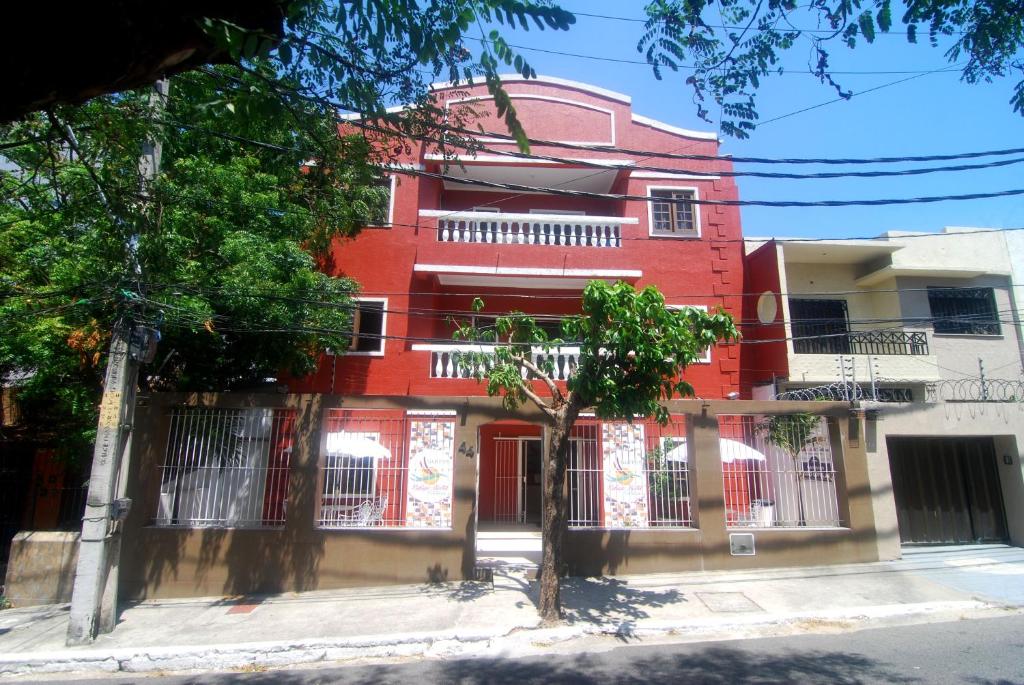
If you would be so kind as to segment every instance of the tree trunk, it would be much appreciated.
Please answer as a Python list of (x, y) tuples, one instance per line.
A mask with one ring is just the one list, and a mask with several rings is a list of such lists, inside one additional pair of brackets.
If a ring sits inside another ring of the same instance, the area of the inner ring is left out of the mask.
[(542, 520), (543, 545), (539, 579), (540, 583), (539, 613), (545, 625), (555, 624), (561, 621), (560, 581), (563, 565), (563, 544), (567, 525), (566, 506), (564, 491), (570, 435), (579, 410), (571, 404), (558, 411), (550, 430), (544, 475), (544, 504)]

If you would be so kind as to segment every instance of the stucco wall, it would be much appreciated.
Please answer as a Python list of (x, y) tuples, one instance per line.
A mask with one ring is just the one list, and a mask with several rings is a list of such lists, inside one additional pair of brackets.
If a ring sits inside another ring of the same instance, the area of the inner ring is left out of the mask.
[(70, 601), (77, 562), (80, 533), (45, 531), (24, 531), (18, 533), (12, 540), (3, 596), (15, 607), (62, 603)]
[[(315, 395), (157, 395), (144, 399), (135, 416), (139, 439), (131, 462), (128, 494), (135, 501), (125, 525), (120, 577), (122, 596), (133, 598), (263, 593), (473, 578), (476, 557), (475, 538), (481, 451), (455, 457), (453, 523), (451, 530), (397, 528), (325, 530), (316, 528), (317, 472), (322, 446), (319, 426), (325, 409), (343, 400)], [(877, 558), (874, 517), (867, 486), (868, 469), (863, 440), (850, 440), (850, 408), (843, 403), (711, 402), (691, 400), (670, 402), (670, 412), (687, 417), (692, 437), (690, 457), (698, 500), (698, 530), (584, 530), (570, 532), (565, 558), (573, 574), (675, 571), (697, 568), (744, 568), (867, 561)], [(160, 488), (160, 470), (169, 428), (169, 408), (182, 404), (229, 407), (276, 406), (296, 409), (296, 438), (291, 456), (286, 524), (280, 529), (173, 528), (152, 526)], [(756, 535), (757, 555), (736, 558), (729, 553), (729, 531), (725, 526), (725, 506), (717, 414), (762, 414), (775, 411), (813, 411), (829, 417), (831, 447), (836, 470), (839, 515), (844, 527), (833, 529), (743, 529)], [(343, 399), (345, 408), (457, 410), (455, 442), (479, 447), (485, 427), (510, 418), (498, 398), (442, 397), (434, 398), (372, 397)], [(537, 411), (524, 410), (517, 418), (539, 424)]]

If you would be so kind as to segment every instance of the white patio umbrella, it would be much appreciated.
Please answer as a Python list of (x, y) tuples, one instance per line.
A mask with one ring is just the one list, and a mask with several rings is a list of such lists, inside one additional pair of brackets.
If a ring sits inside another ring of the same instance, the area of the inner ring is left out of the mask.
[[(766, 461), (766, 455), (740, 441), (726, 438), (719, 438), (720, 445), (721, 462), (726, 463), (731, 463), (737, 460), (743, 460)], [(665, 460), (687, 462), (687, 444), (685, 438), (673, 439), (678, 440), (679, 444), (665, 454)]]
[(359, 435), (342, 432), (328, 433), (326, 449), (329, 456), (345, 456), (355, 458), (373, 458), (377, 460), (390, 459), (392, 454), (389, 449), (375, 440)]

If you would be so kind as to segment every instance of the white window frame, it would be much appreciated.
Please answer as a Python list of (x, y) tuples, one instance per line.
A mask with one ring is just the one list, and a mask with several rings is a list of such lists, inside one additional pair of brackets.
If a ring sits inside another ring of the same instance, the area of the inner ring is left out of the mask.
[(389, 174), (388, 176), (390, 185), (389, 190), (389, 196), (387, 216), (385, 223), (368, 223), (365, 227), (388, 228), (393, 226), (395, 201), (398, 174)]
[[(697, 309), (707, 313), (708, 309), (708, 305), (690, 304), (681, 303), (675, 304), (670, 304), (666, 303), (666, 309), (679, 310), (685, 308)], [(712, 364), (711, 347), (706, 349), (703, 357), (697, 359), (694, 363), (701, 364)]]
[[(380, 347), (380, 351), (360, 351), (349, 349), (345, 351), (345, 355), (352, 356), (362, 356), (381, 357), (385, 355), (387, 324), (387, 320), (388, 298), (362, 297), (355, 297), (354, 300), (358, 302), (367, 302), (382, 303), (382, 313)], [(359, 332), (360, 314), (358, 307), (354, 309), (352, 321), (353, 341), (357, 338)]]
[[(702, 232), (701, 228), (700, 205), (695, 202), (700, 199), (699, 190), (694, 186), (682, 186), (648, 185), (645, 190), (645, 194), (649, 198), (647, 202), (648, 228), (650, 237), (679, 239), (699, 239)], [(693, 192), (694, 231), (690, 233), (676, 233), (655, 231), (653, 216), (653, 205), (654, 201), (651, 190), (663, 190)]]

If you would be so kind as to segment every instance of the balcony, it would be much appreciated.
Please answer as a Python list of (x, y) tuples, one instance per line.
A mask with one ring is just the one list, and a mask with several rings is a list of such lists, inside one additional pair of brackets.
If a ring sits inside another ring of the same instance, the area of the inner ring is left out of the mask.
[(537, 245), (568, 247), (621, 248), (622, 225), (639, 223), (637, 218), (558, 214), (502, 213), (475, 211), (419, 210), (420, 217), (437, 218), (437, 241), (444, 243), (471, 243)]
[(929, 354), (927, 337), (925, 332), (885, 331), (847, 331), (847, 332), (812, 338), (794, 339), (794, 350), (796, 354), (866, 355), (906, 355), (923, 356)]
[(818, 383), (879, 381), (928, 382), (939, 380), (938, 358), (930, 352), (925, 332), (887, 331), (852, 331), (824, 334), (814, 337), (801, 338), (794, 330), (793, 353), (789, 355), (789, 378), (793, 381)]
[[(413, 351), (430, 351), (429, 370), (429, 378), (446, 379), (468, 379), (473, 377), (470, 369), (460, 365), (460, 358), (465, 359), (471, 354), (483, 353), (490, 356), (485, 365), (489, 368), (493, 361), (494, 345), (483, 345), (469, 344), (455, 345), (413, 344)], [(580, 347), (558, 347), (546, 352), (540, 346), (531, 349), (533, 362), (540, 366), (547, 360), (554, 361), (554, 379), (563, 381), (567, 379), (578, 364)], [(527, 377), (524, 369), (523, 378)]]

